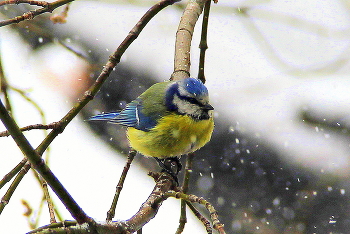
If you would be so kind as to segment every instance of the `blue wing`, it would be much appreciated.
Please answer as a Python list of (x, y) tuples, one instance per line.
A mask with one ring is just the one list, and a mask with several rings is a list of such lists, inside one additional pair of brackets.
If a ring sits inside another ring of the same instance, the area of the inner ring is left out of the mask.
[(108, 122), (114, 123), (129, 127), (133, 127), (140, 130), (144, 131), (148, 131), (155, 126), (157, 122), (157, 118), (151, 117), (152, 116), (147, 116), (142, 113), (142, 104), (140, 99), (136, 99), (127, 105), (125, 109), (118, 113), (110, 113), (100, 114), (92, 117), (88, 120), (108, 120)]
[(109, 122), (118, 124), (129, 127), (135, 127), (139, 125), (140, 120), (138, 116), (141, 108), (140, 102), (137, 100), (135, 100), (127, 105), (125, 109), (120, 112), (117, 117), (110, 119)]

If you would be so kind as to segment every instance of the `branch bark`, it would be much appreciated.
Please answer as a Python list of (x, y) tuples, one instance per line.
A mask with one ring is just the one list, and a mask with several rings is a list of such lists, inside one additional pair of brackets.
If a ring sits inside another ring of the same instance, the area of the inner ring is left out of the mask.
[(178, 29), (176, 35), (175, 49), (174, 64), (174, 71), (171, 76), (170, 80), (178, 80), (190, 77), (190, 55), (192, 38), (194, 30), (195, 25), (199, 17), (203, 10), (204, 5), (207, 0), (190, 0), (184, 11), (183, 15), (180, 21)]

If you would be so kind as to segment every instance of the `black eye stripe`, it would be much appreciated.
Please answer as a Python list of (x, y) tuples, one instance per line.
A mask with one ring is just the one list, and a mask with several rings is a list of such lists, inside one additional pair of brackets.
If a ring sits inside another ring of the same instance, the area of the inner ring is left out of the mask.
[(192, 104), (194, 104), (200, 106), (205, 106), (196, 99), (191, 97), (181, 96), (179, 95), (178, 97), (182, 100), (184, 100), (190, 102)]

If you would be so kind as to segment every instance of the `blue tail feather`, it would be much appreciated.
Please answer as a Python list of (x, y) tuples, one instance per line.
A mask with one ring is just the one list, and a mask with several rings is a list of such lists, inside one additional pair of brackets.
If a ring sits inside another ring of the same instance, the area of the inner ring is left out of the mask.
[(115, 118), (119, 115), (119, 112), (110, 112), (112, 113), (107, 113), (99, 114), (95, 116), (90, 117), (88, 120), (90, 121), (90, 120), (94, 121), (92, 120), (111, 120)]

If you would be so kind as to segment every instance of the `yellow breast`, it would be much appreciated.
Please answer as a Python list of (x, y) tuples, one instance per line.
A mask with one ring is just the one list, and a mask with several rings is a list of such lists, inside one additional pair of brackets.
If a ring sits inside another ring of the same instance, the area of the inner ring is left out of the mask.
[(127, 134), (131, 147), (146, 156), (150, 156), (154, 157), (163, 158), (183, 155), (195, 151), (205, 145), (210, 140), (214, 126), (213, 118), (206, 120), (195, 120), (189, 116), (174, 114), (170, 114), (160, 119), (156, 127), (147, 132), (142, 131), (131, 127), (128, 127)]

